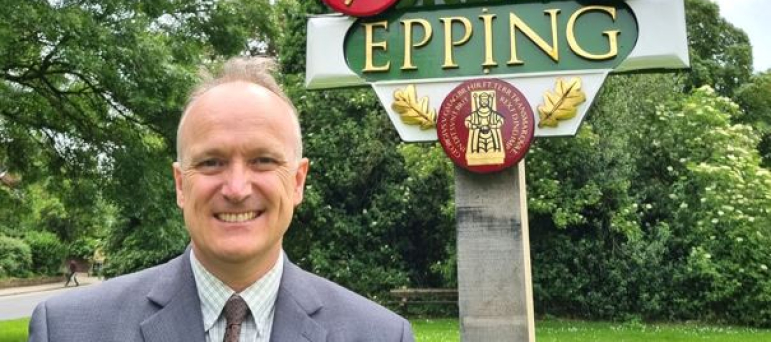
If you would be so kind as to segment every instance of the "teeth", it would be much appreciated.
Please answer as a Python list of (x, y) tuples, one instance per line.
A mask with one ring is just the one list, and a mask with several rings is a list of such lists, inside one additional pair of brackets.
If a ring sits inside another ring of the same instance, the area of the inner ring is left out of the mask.
[(257, 212), (248, 212), (244, 213), (222, 213), (217, 215), (217, 218), (222, 221), (234, 223), (232, 222), (244, 222), (253, 219), (257, 216)]

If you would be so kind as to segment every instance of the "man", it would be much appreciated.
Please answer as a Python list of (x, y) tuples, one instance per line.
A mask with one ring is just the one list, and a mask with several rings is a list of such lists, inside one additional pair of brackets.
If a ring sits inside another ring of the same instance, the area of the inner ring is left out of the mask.
[(75, 261), (74, 260), (70, 260), (68, 264), (68, 271), (69, 271), (65, 285), (66, 288), (68, 286), (70, 282), (74, 280), (74, 283), (79, 287), (79, 283), (76, 277), (77, 269), (77, 265)]
[(227, 62), (221, 76), (206, 82), (193, 92), (179, 125), (177, 137), (177, 161), (173, 165), (178, 207), (182, 209), (192, 246), (181, 256), (163, 265), (108, 281), (92, 289), (49, 300), (36, 308), (30, 324), (30, 341), (195, 341), (199, 342), (262, 341), (280, 342), (321, 341), (413, 341), (412, 331), (407, 320), (333, 283), (303, 271), (286, 259), (282, 251), (282, 239), (291, 221), (294, 208), (300, 204), (309, 163), (302, 155), (300, 128), (293, 106), (270, 75), (270, 61), (263, 59), (237, 59)]

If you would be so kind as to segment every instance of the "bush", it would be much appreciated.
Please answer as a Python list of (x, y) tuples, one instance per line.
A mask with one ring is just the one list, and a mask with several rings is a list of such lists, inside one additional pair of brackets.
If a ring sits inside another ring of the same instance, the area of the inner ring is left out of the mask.
[(44, 275), (55, 275), (59, 273), (65, 256), (65, 248), (55, 233), (47, 232), (29, 231), (24, 235), (24, 240), (29, 246), (31, 250), (32, 264), (32, 271), (37, 274)]
[(67, 257), (88, 260), (92, 259), (97, 248), (99, 247), (100, 241), (97, 239), (89, 237), (80, 237), (69, 245), (67, 252)]
[(23, 240), (0, 235), (0, 277), (24, 277), (29, 275), (32, 264), (32, 256), (30, 248)]

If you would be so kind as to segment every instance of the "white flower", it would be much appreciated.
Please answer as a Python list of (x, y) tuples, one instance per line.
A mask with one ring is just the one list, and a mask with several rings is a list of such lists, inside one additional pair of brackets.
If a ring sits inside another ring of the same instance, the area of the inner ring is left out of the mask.
[(764, 271), (767, 271), (768, 269), (768, 268), (765, 264), (761, 264), (760, 268)]

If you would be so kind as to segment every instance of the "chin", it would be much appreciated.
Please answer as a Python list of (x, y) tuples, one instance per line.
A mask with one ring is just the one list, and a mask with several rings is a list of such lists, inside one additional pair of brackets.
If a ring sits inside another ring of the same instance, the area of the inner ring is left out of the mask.
[(244, 237), (235, 241), (224, 241), (223, 244), (216, 253), (222, 260), (234, 263), (243, 262), (257, 258), (265, 257), (272, 249), (266, 246), (258, 246), (253, 242), (247, 245), (244, 244)]

